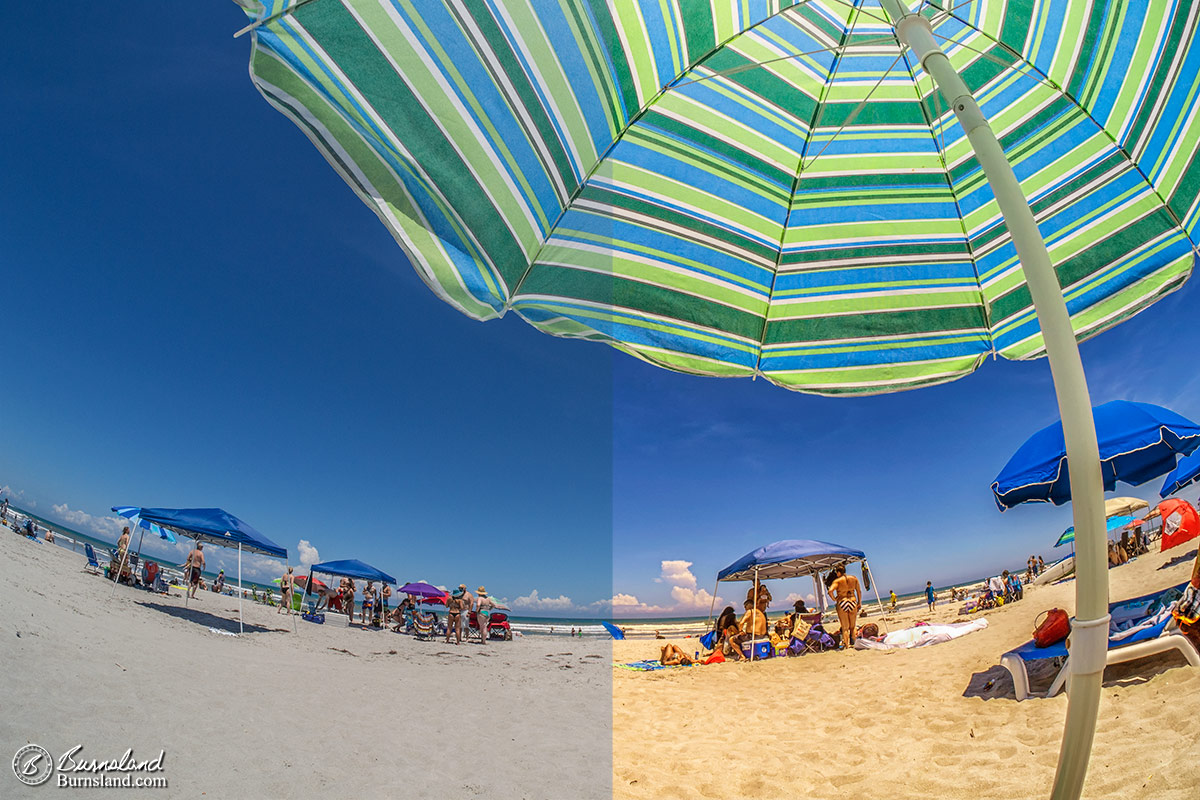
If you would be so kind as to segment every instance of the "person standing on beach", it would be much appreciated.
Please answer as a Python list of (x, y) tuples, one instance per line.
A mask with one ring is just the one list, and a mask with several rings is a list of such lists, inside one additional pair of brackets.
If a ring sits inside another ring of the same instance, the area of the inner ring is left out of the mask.
[(363, 598), (361, 610), (361, 621), (364, 626), (368, 625), (374, 610), (375, 592), (373, 581), (368, 581), (363, 591)]
[(465, 585), (461, 585), (451, 595), (446, 603), (447, 613), (447, 621), (445, 642), (449, 643), (452, 630), (456, 637), (456, 644), (461, 644), (462, 636), (462, 618), (468, 603), (464, 598), (465, 594)]
[(189, 554), (184, 564), (184, 568), (189, 587), (188, 592), (188, 597), (194, 599), (201, 580), (201, 573), (205, 563), (205, 559), (202, 550), (202, 543), (197, 541), (193, 549)]
[(0, 518), (6, 520), (8, 515), (9, 501), (7, 497), (0, 502)]
[(898, 599), (896, 594), (893, 589), (890, 592), (890, 609), (893, 613), (896, 611)]
[(491, 610), (495, 608), (497, 604), (488, 594), (485, 586), (479, 586), (477, 590), (476, 608), (477, 618), (482, 640), (482, 644), (486, 645), (489, 637), (488, 626)]
[(856, 638), (856, 623), (859, 610), (861, 606), (861, 589), (858, 579), (851, 575), (847, 575), (844, 564), (834, 568), (835, 578), (831, 585), (831, 590), (834, 596), (838, 615), (842, 628), (842, 646), (846, 649), (852, 648)]
[(286, 606), (287, 615), (292, 613), (293, 574), (293, 567), (288, 566), (286, 572), (281, 578), (280, 584), (281, 588), (281, 604), (277, 610), (277, 614), (283, 611)]
[(463, 603), (462, 612), (459, 618), (459, 639), (465, 638), (469, 638), (469, 615), (474, 608), (474, 595), (468, 592), (465, 584), (460, 584), (458, 590), (461, 594)]
[(128, 557), (128, 549), (131, 539), (130, 530), (126, 525), (123, 530), (117, 544), (117, 551), (114, 561), (114, 565), (115, 569), (111, 579), (118, 581), (126, 566)]
[(383, 583), (380, 593), (380, 609), (381, 613), (378, 615), (385, 625), (389, 615), (390, 599), (392, 595), (392, 591), (389, 584)]
[(925, 594), (929, 611), (935, 610), (936, 604), (936, 593), (932, 586), (931, 581), (927, 581), (927, 585), (925, 589)]
[(1041, 556), (1037, 556), (1037, 572), (1039, 575), (1045, 571), (1045, 565), (1044, 560)]

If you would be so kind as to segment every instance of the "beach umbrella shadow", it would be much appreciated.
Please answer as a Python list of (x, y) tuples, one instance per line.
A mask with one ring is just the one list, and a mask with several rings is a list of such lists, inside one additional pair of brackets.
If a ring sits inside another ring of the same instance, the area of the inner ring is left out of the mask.
[[(150, 602), (140, 602), (139, 606), (162, 613), (209, 628), (214, 628), (220, 631), (235, 633), (239, 633), (239, 624), (236, 620), (232, 620), (207, 612), (190, 607), (186, 608)], [(266, 633), (278, 630), (257, 625), (247, 623), (240, 629), (246, 633)]]

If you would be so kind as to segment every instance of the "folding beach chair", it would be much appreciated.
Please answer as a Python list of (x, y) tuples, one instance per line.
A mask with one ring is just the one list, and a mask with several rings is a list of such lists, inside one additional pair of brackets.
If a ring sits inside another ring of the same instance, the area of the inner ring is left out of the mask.
[(87, 559), (87, 563), (85, 566), (85, 571), (94, 571), (94, 574), (101, 574), (102, 570), (95, 553), (93, 546), (89, 543), (85, 543), (85, 555)]
[[(1177, 649), (1192, 667), (1200, 667), (1200, 654), (1190, 640), (1179, 632), (1169, 612), (1170, 604), (1156, 602), (1173, 589), (1169, 589), (1131, 600), (1120, 601), (1110, 605), (1109, 612), (1115, 622), (1124, 622), (1129, 626), (1123, 631), (1110, 632), (1106, 666), (1144, 658)], [(1017, 701), (1026, 699), (1030, 696), (1027, 663), (1046, 660), (1058, 660), (1059, 670), (1045, 697), (1052, 697), (1065, 687), (1070, 677), (1069, 651), (1064, 642), (1047, 647), (1039, 647), (1032, 640), (1001, 656), (1001, 664), (1012, 674)], [(1139, 617), (1134, 615), (1139, 612), (1145, 614), (1152, 611), (1154, 615)]]

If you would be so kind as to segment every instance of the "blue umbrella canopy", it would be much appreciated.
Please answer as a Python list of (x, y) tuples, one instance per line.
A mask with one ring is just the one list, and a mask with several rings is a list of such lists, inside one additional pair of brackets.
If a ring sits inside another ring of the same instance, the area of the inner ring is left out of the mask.
[(395, 578), (372, 566), (356, 559), (346, 559), (348, 560), (331, 561), (313, 565), (309, 568), (310, 574), (320, 572), (331, 575), (343, 576), (392, 584), (398, 583)]
[(142, 519), (139, 513), (141, 509), (136, 507), (121, 506), (111, 508), (114, 512), (121, 516), (129, 519), (139, 527), (148, 530), (162, 539), (172, 543), (177, 541), (175, 535), (169, 530), (155, 523)]
[[(1200, 444), (1200, 425), (1170, 410), (1150, 404), (1125, 401), (1113, 401), (1093, 408), (1105, 490), (1113, 491), (1117, 481), (1139, 485), (1172, 470), (1179, 455), (1191, 454)], [(1001, 512), (1024, 502), (1050, 502), (1058, 506), (1071, 500), (1068, 468), (1062, 424), (1058, 422), (1033, 434), (1015, 453), (996, 478), (991, 487)]]
[(141, 519), (155, 524), (191, 539), (236, 548), (240, 546), (243, 550), (280, 558), (287, 558), (287, 550), (271, 541), (248, 524), (223, 509), (217, 508), (176, 509), (168, 508), (114, 507), (114, 512), (119, 508), (134, 509)]
[[(1114, 516), (1107, 519), (1107, 530), (1112, 531), (1123, 527), (1134, 521), (1135, 518), (1131, 516)], [(1062, 534), (1056, 543), (1055, 547), (1074, 542), (1075, 538), (1075, 527), (1071, 526)]]
[(1200, 449), (1185, 458), (1180, 459), (1175, 469), (1168, 475), (1160, 492), (1160, 497), (1165, 498), (1177, 492), (1200, 479)]
[(814, 540), (782, 540), (759, 548), (748, 553), (719, 572), (717, 581), (731, 581), (754, 580), (756, 573), (759, 580), (799, 577), (822, 571), (844, 562), (865, 560), (865, 552), (837, 544)]

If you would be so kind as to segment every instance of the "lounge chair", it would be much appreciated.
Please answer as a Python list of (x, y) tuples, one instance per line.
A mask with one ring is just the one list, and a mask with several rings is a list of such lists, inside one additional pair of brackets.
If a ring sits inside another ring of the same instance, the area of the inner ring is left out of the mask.
[[(1169, 592), (1182, 590), (1182, 585), (1131, 600), (1119, 601), (1110, 605), (1109, 612), (1115, 624), (1124, 626), (1123, 630), (1113, 631), (1111, 627), (1106, 662), (1107, 666), (1148, 657), (1172, 650), (1178, 650), (1192, 667), (1200, 667), (1200, 654), (1190, 640), (1179, 632), (1169, 612), (1172, 602), (1156, 602)], [(1012, 674), (1017, 701), (1026, 699), (1030, 696), (1027, 663), (1037, 661), (1056, 659), (1060, 661), (1059, 671), (1044, 697), (1052, 697), (1065, 687), (1070, 676), (1069, 652), (1065, 642), (1046, 647), (1039, 647), (1031, 640), (1001, 657), (1001, 664)]]
[(87, 563), (85, 566), (85, 571), (95, 570), (95, 574), (101, 574), (102, 570), (95, 553), (93, 546), (89, 543), (85, 543), (85, 555), (87, 559)]

